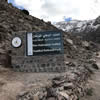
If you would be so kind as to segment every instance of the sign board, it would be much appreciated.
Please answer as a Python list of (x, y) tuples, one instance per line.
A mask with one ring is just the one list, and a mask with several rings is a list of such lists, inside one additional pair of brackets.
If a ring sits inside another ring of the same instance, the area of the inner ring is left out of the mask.
[(61, 32), (58, 32), (50, 31), (48, 32), (39, 32), (27, 33), (27, 56), (31, 56), (29, 55), (33, 56), (42, 55), (55, 54), (59, 54), (63, 53), (63, 47), (62, 36)]

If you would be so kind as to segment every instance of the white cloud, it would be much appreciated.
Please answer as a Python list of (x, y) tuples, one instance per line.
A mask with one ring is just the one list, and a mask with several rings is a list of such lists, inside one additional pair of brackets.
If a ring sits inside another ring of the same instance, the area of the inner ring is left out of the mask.
[(64, 16), (68, 17), (72, 17), (73, 19), (86, 20), (93, 19), (100, 15), (100, 0), (15, 0), (15, 3), (20, 6), (22, 6), (26, 9), (29, 10), (30, 14), (34, 16), (42, 19), (42, 18), (47, 21), (51, 21), (53, 22), (58, 21), (62, 21)]

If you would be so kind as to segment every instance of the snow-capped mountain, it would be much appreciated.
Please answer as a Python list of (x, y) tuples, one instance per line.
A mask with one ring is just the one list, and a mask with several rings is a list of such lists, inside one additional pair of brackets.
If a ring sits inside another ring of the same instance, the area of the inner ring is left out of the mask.
[(73, 21), (65, 22), (66, 21), (59, 22), (55, 24), (56, 27), (62, 29), (64, 31), (68, 32), (72, 32), (73, 30), (77, 31), (81, 31), (82, 29), (82, 25), (84, 29), (86, 26), (87, 21), (83, 21), (75, 20), (71, 20)]
[(78, 20), (74, 20), (67, 22), (64, 21), (55, 23), (54, 25), (58, 28), (63, 30), (64, 31), (71, 33), (74, 35), (81, 35), (84, 39), (88, 40), (92, 40), (98, 42), (100, 42), (100, 17), (97, 18), (93, 20), (83, 20), (85, 21)]

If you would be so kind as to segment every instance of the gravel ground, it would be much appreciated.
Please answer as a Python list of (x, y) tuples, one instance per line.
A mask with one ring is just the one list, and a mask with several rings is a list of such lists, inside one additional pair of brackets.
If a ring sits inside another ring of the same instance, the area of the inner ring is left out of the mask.
[[(93, 74), (90, 81), (89, 79), (89, 83), (93, 89), (93, 92), (91, 96), (88, 96), (84, 98), (81, 99), (84, 100), (100, 100), (100, 69), (99, 70), (97, 70), (94, 74), (94, 76)], [(96, 59), (97, 63), (99, 67), (100, 68), (100, 57)]]

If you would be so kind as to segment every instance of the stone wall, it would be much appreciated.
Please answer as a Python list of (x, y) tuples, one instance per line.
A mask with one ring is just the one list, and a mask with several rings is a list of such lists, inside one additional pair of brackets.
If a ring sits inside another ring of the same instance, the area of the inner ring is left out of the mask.
[(63, 55), (50, 55), (46, 56), (33, 56), (27, 57), (23, 56), (15, 57), (13, 55), (12, 60), (12, 64), (15, 71), (19, 71), (30, 72), (60, 72), (65, 71)]

